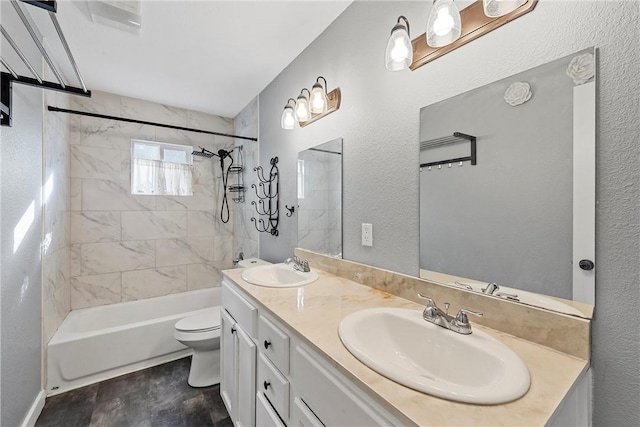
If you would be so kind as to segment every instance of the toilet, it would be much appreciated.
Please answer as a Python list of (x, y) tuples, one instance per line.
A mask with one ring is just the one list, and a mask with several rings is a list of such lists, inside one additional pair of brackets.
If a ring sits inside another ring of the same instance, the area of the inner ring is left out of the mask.
[(175, 324), (174, 338), (184, 345), (193, 349), (193, 353), (188, 381), (189, 385), (193, 387), (206, 387), (220, 383), (220, 306), (200, 310), (196, 313), (182, 319)]

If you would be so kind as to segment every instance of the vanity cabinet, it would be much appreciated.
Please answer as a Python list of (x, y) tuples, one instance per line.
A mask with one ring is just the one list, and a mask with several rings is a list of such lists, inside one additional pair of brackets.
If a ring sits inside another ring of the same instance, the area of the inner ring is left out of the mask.
[(224, 308), (222, 318), (222, 372), (221, 395), (235, 425), (242, 426), (253, 420), (256, 426), (321, 426), (326, 425), (379, 426), (400, 425), (400, 423), (340, 373), (292, 332), (264, 311), (257, 309), (258, 303), (254, 301), (229, 280), (225, 278), (222, 291), (222, 303)]
[[(227, 287), (222, 290), (222, 300), (224, 308), (221, 312), (221, 376), (220, 391), (223, 401), (232, 420), (236, 426), (256, 426), (255, 396), (256, 392), (256, 365), (257, 347), (251, 334), (255, 334), (255, 325), (257, 317), (257, 309), (250, 303), (231, 288)], [(236, 319), (243, 319), (242, 323)]]

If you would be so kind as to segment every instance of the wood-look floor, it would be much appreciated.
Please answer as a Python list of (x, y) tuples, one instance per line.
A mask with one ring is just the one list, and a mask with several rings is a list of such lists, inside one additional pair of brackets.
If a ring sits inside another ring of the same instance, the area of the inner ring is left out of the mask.
[(44, 408), (36, 423), (36, 427), (47, 427), (52, 426), (69, 427), (76, 426), (151, 427), (170, 426), (174, 427), (225, 426), (233, 426), (219, 393), (219, 385), (203, 388), (192, 388), (187, 383), (190, 361), (189, 357), (108, 380), (47, 398)]

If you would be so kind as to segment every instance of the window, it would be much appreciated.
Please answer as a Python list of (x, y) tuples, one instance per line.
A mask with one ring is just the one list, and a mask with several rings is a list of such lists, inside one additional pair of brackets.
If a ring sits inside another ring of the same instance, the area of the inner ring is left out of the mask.
[(297, 190), (299, 199), (304, 199), (305, 195), (304, 181), (305, 179), (305, 169), (304, 160), (299, 159), (297, 162)]
[(131, 158), (131, 193), (143, 195), (176, 195), (183, 196), (192, 195), (192, 147), (158, 142), (138, 140), (132, 140)]

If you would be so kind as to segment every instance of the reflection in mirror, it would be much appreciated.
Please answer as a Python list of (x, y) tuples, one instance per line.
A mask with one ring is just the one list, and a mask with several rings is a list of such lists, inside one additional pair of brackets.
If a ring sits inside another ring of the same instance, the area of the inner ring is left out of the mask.
[(298, 247), (316, 252), (342, 258), (342, 138), (338, 138), (300, 152), (299, 151), (297, 163), (298, 217)]
[(423, 108), (420, 115), (420, 277), (433, 281), (510, 300), (576, 315), (591, 317), (594, 298), (594, 270), (580, 270), (579, 261), (583, 259), (594, 261), (595, 154), (595, 50), (590, 48)]

